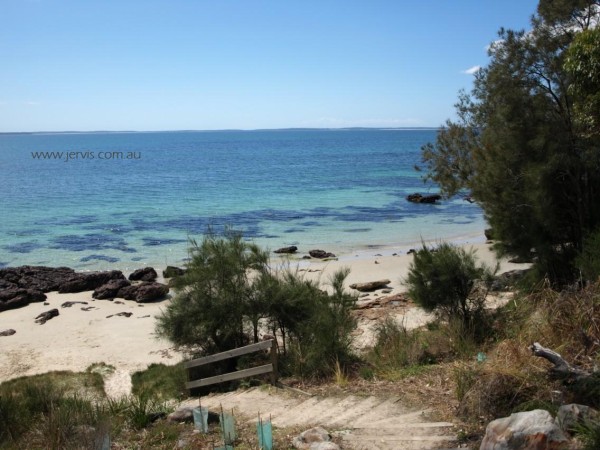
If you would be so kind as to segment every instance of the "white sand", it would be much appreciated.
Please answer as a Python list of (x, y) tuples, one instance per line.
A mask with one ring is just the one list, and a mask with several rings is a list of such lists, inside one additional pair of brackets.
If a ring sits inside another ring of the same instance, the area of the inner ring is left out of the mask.
[[(34, 303), (29, 306), (0, 313), (0, 331), (13, 328), (17, 332), (13, 336), (0, 337), (0, 382), (17, 377), (59, 370), (83, 371), (93, 363), (103, 362), (115, 367), (116, 371), (107, 381), (107, 391), (114, 396), (127, 393), (130, 388), (129, 373), (144, 369), (151, 363), (174, 364), (184, 357), (168, 341), (157, 339), (154, 334), (155, 318), (168, 302), (137, 304), (132, 301), (117, 299), (121, 304), (105, 300), (92, 300), (90, 291), (76, 294), (48, 293), (48, 307), (42, 303)], [(324, 283), (331, 273), (343, 266), (351, 267), (348, 284), (389, 278), (393, 293), (403, 292), (402, 280), (406, 275), (412, 256), (406, 254), (405, 249), (397, 250), (398, 256), (392, 256), (394, 249), (386, 249), (384, 256), (374, 256), (382, 252), (378, 250), (345, 256), (336, 261), (323, 262), (319, 261), (301, 262), (300, 268), (308, 277), (318, 278)], [(396, 317), (410, 328), (424, 324), (431, 317), (418, 308), (409, 308)], [(486, 244), (474, 244), (479, 259), (491, 266), (495, 265), (495, 257)], [(60, 315), (41, 325), (33, 322), (37, 315), (52, 308), (59, 308)], [(372, 337), (372, 324), (366, 324), (367, 331), (357, 338), (359, 346), (367, 345)], [(76, 304), (69, 308), (61, 308), (61, 304), (67, 301), (86, 301), (87, 305)], [(524, 266), (502, 262), (501, 272)], [(133, 312), (132, 317), (108, 316), (120, 312)], [(95, 307), (90, 311), (81, 311), (86, 306)]]

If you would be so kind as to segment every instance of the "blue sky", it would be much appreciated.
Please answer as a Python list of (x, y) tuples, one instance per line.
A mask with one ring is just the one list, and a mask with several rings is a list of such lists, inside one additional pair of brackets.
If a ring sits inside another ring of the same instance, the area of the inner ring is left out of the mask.
[(464, 72), (487, 63), (486, 46), (496, 38), (498, 28), (527, 28), (538, 1), (526, 0), (365, 0), (361, 1), (307, 0), (220, 0), (118, 1), (0, 0), (0, 132), (25, 131), (153, 130), (312, 127), (392, 127), (439, 126), (452, 115), (458, 89), (471, 87), (472, 75)]

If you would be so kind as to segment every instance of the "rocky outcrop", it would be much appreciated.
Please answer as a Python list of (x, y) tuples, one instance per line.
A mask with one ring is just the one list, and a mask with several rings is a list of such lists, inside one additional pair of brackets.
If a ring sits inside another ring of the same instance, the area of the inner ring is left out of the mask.
[(113, 270), (114, 271), (85, 273), (75, 273), (72, 278), (59, 286), (59, 293), (73, 293), (94, 290), (112, 280), (126, 279), (121, 271)]
[(380, 289), (386, 288), (391, 281), (388, 279), (384, 279), (380, 280), (363, 283), (355, 283), (348, 286), (352, 289), (355, 289), (361, 292), (370, 292), (375, 290)]
[(281, 254), (292, 254), (296, 252), (297, 252), (298, 248), (295, 246), (290, 246), (288, 247), (283, 247), (278, 249), (274, 251), (274, 253)]
[(169, 287), (160, 283), (153, 282), (149, 283), (143, 283), (137, 286), (136, 285), (135, 302), (148, 302), (160, 299), (167, 295), (169, 291)]
[(441, 199), (441, 196), (436, 194), (430, 195), (425, 195), (425, 196), (419, 193), (415, 193), (407, 196), (406, 198), (409, 202), (418, 203), (432, 204), (435, 203)]
[(318, 249), (314, 249), (316, 250), (311, 250), (309, 251), (309, 255), (314, 258), (323, 259), (328, 258), (332, 258), (336, 256), (335, 254)]
[(153, 281), (158, 277), (157, 273), (154, 268), (150, 267), (146, 267), (144, 268), (138, 269), (131, 273), (128, 278), (131, 281), (149, 281), (149, 282)]
[(119, 296), (119, 292), (123, 287), (131, 286), (130, 282), (124, 279), (120, 279), (116, 280), (112, 280), (105, 284), (95, 289), (92, 295), (93, 298), (98, 299), (113, 299)]
[(171, 278), (183, 275), (185, 274), (185, 270), (181, 268), (173, 266), (168, 266), (164, 269), (162, 273), (164, 278)]
[(18, 288), (29, 289), (43, 293), (53, 291), (58, 291), (62, 293), (69, 293), (82, 292), (88, 290), (93, 290), (113, 279), (125, 279), (124, 275), (119, 271), (98, 272), (84, 273), (76, 272), (72, 269), (64, 267), (55, 268), (40, 266), (19, 266), (21, 267), (7, 268), (0, 269), (0, 289)]
[(42, 292), (37, 290), (21, 288), (11, 284), (9, 287), (5, 288), (0, 287), (0, 311), (22, 307), (34, 302), (42, 302), (46, 300), (46, 295)]
[(122, 298), (128, 300), (133, 300), (137, 302), (147, 302), (161, 299), (169, 293), (169, 286), (155, 282), (143, 282), (139, 284), (131, 284), (128, 280), (122, 280), (113, 280), (102, 286), (94, 290), (93, 298), (100, 299), (107, 299)]
[(568, 440), (564, 433), (556, 424), (550, 413), (544, 410), (534, 410), (512, 414), (508, 417), (495, 420), (489, 423), (486, 429), (486, 433), (479, 450), (512, 450), (517, 449), (540, 450), (560, 450), (568, 448)]

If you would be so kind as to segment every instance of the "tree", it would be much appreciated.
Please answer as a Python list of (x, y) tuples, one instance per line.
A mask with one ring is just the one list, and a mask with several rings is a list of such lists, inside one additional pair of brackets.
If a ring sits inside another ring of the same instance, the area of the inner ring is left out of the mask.
[[(258, 342), (260, 326), (270, 327), (282, 348), (283, 357), (287, 356), (292, 372), (304, 377), (314, 377), (328, 374), (336, 361), (343, 365), (351, 359), (351, 332), (357, 327), (351, 312), (357, 297), (344, 292), (343, 285), (349, 271), (345, 269), (335, 273), (330, 280), (331, 292), (321, 290), (318, 282), (303, 279), (295, 272), (288, 270), (278, 272), (270, 268), (268, 253), (255, 245), (244, 241), (241, 234), (229, 231), (222, 237), (209, 232), (200, 244), (191, 240), (190, 257), (185, 274), (175, 279), (174, 284), (176, 295), (157, 321), (156, 332), (178, 345), (186, 346), (205, 354), (224, 351), (243, 346), (253, 340)], [(227, 360), (226, 371), (235, 370), (236, 360)], [(293, 352), (285, 351), (291, 347)]]
[(586, 62), (584, 74), (596, 74), (596, 66), (584, 55), (591, 55), (596, 47), (582, 43), (582, 33), (600, 20), (600, 1), (541, 0), (530, 31), (499, 30), (500, 39), (490, 46), (490, 64), (475, 75), (474, 87), (470, 93), (461, 93), (457, 106), (458, 121), (449, 121), (439, 134), (436, 142), (422, 148), (422, 158), (429, 178), (438, 183), (445, 195), (452, 195), (464, 189), (482, 206), (486, 217), (500, 241), (496, 248), (501, 252), (528, 257), (533, 249), (537, 257), (537, 268), (555, 282), (570, 282), (576, 275), (574, 260), (583, 248), (586, 236), (600, 226), (600, 180), (598, 142), (589, 137), (577, 117), (576, 98), (588, 99), (598, 93), (597, 84), (588, 84), (578, 80), (568, 58)]
[(465, 327), (471, 329), (476, 320), (480, 319), (484, 306), (485, 295), (472, 295), (474, 285), (477, 280), (489, 280), (492, 275), (492, 271), (484, 265), (478, 265), (474, 251), (469, 251), (448, 243), (441, 243), (435, 250), (425, 245), (413, 255), (406, 281), (409, 295), (416, 303), (427, 311), (436, 313), (446, 320), (458, 319)]
[(190, 258), (186, 273), (182, 276), (175, 279), (174, 286), (176, 295), (161, 316), (158, 317), (157, 332), (166, 337), (176, 344), (196, 347), (208, 353), (227, 350), (247, 344), (249, 339), (244, 327), (248, 323), (253, 324), (255, 340), (257, 337), (257, 321), (264, 312), (259, 309), (260, 293), (256, 283), (262, 273), (268, 271), (268, 254), (255, 245), (244, 241), (241, 234), (227, 230), (225, 237), (219, 237), (209, 231), (199, 245), (196, 241), (191, 241)]

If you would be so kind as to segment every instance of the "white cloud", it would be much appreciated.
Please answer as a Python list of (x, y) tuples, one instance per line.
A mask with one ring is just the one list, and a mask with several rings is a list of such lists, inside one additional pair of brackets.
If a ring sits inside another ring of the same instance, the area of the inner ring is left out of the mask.
[(34, 101), (27, 101), (26, 100), (25, 105), (30, 106), (37, 106), (41, 104), (40, 102)]
[(479, 71), (481, 68), (481, 66), (477, 65), (463, 71), (461, 72), (464, 74), (472, 75)]

